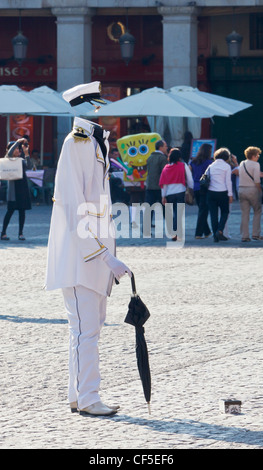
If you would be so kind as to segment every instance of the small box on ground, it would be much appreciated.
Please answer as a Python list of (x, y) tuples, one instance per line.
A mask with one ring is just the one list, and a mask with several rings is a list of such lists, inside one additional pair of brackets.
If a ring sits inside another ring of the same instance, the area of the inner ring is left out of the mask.
[(220, 402), (220, 411), (224, 413), (231, 414), (240, 414), (241, 412), (241, 407), (242, 403), (240, 400), (232, 399), (221, 399)]

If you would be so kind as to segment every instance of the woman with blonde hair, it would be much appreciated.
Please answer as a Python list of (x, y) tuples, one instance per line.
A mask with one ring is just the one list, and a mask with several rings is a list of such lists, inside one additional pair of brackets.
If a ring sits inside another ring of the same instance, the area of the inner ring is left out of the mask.
[(252, 237), (253, 240), (263, 240), (263, 236), (260, 236), (261, 224), (262, 200), (262, 191), (260, 183), (260, 165), (258, 161), (261, 153), (261, 148), (250, 146), (244, 152), (246, 159), (241, 162), (239, 168), (239, 198), (241, 210), (241, 232), (242, 242), (247, 242), (251, 241), (249, 234), (249, 220), (251, 207), (253, 210)]

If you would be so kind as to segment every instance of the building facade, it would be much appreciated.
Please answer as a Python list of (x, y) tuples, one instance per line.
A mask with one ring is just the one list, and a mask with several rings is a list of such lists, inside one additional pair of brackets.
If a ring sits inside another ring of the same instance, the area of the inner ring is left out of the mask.
[[(237, 1), (211, 0), (188, 2), (177, 0), (166, 0), (162, 2), (150, 0), (52, 0), (0, 0), (0, 84), (14, 84), (29, 90), (42, 85), (61, 91), (77, 84), (97, 80), (102, 82), (104, 96), (112, 101), (138, 91), (155, 86), (167, 88), (178, 85), (186, 85), (252, 103), (253, 107), (230, 118), (216, 118), (213, 123), (203, 119), (202, 137), (216, 137), (219, 145), (229, 146), (234, 153), (241, 156), (242, 149), (249, 145), (262, 146), (260, 125), (263, 94), (263, 0), (251, 0)], [(57, 157), (56, 135), (63, 137), (64, 121), (56, 127), (56, 120), (47, 117), (45, 121), (45, 159), (55, 161)], [(20, 17), (22, 32), (28, 39), (27, 57), (20, 66), (13, 58), (12, 39), (17, 33)], [(243, 38), (241, 56), (235, 65), (229, 58), (225, 37), (235, 29)], [(127, 66), (121, 56), (119, 37), (128, 29), (136, 40), (133, 57)], [(110, 128), (115, 126), (119, 134), (136, 131), (136, 122), (113, 121), (109, 118), (105, 123)], [(40, 130), (40, 117), (31, 119), (33, 146), (38, 146)], [(5, 117), (0, 117), (0, 150), (2, 155), (6, 144)]]

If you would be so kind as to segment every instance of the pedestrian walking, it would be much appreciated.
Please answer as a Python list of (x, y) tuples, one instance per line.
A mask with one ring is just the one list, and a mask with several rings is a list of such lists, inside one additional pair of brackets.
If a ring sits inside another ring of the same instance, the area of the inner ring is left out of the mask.
[[(168, 148), (167, 144), (164, 140), (160, 140), (156, 142), (155, 147), (156, 150), (151, 154), (147, 160), (147, 173), (145, 185), (146, 186), (145, 195), (145, 202), (151, 206), (156, 203), (162, 203), (162, 199), (161, 190), (159, 183), (160, 176), (163, 169), (167, 162), (167, 152)], [(155, 225), (152, 220), (153, 216), (153, 211), (151, 211), (151, 226), (154, 227)]]
[[(219, 240), (227, 240), (223, 233), (229, 212), (229, 204), (233, 202), (233, 197), (231, 175), (231, 168), (228, 162), (231, 154), (228, 148), (219, 148), (214, 154), (214, 162), (206, 169), (206, 175), (209, 169), (210, 181), (207, 194), (207, 201), (210, 213), (214, 240), (215, 242), (219, 242)], [(220, 210), (220, 218), (219, 215), (219, 208)]]
[(231, 176), (233, 192), (233, 198), (236, 200), (238, 200), (238, 183), (239, 185), (238, 172), (237, 175), (235, 170), (237, 170), (239, 165), (238, 162), (237, 158), (235, 155), (231, 154), (230, 160), (229, 163), (231, 167)]
[[(54, 201), (49, 236), (46, 281), (46, 290), (62, 289), (66, 311), (68, 316), (70, 336), (69, 357), (69, 389), (68, 396), (71, 410), (90, 415), (111, 415), (117, 412), (118, 406), (108, 406), (101, 402), (99, 391), (101, 380), (99, 366), (98, 342), (101, 329), (105, 321), (107, 296), (111, 294), (114, 277), (119, 282), (120, 278), (127, 273), (131, 276), (129, 268), (115, 257), (115, 234), (111, 211), (110, 189), (108, 175), (110, 165), (108, 155), (109, 145), (108, 140), (109, 132), (104, 131), (101, 126), (81, 118), (75, 117), (72, 132), (65, 138), (58, 163), (55, 184)], [(85, 101), (104, 103), (100, 96), (100, 81), (77, 86), (64, 92), (63, 98), (73, 106), (78, 105)]]
[(244, 152), (246, 159), (241, 162), (238, 169), (239, 175), (239, 197), (241, 212), (241, 228), (240, 226), (242, 242), (247, 242), (251, 241), (249, 234), (249, 221), (251, 208), (253, 211), (252, 236), (252, 240), (262, 240), (263, 238), (260, 234), (261, 228), (262, 198), (262, 191), (260, 181), (260, 165), (258, 161), (261, 153), (261, 148), (250, 146)]
[(159, 185), (159, 181), (161, 173), (163, 169), (167, 162), (167, 143), (163, 140), (157, 141), (155, 146), (156, 150), (150, 155), (147, 161), (147, 172), (146, 183), (145, 202), (147, 202), (151, 205), (157, 202), (161, 203), (162, 199), (161, 193), (161, 189)]
[[(238, 197), (238, 179), (239, 181), (238, 174), (238, 161), (236, 156), (232, 154), (231, 155), (229, 162), (231, 169), (231, 179), (232, 183), (233, 199), (235, 198), (237, 201)], [(229, 219), (231, 214), (233, 203), (229, 203), (229, 213), (228, 217), (223, 233), (224, 236), (229, 239), (232, 238), (230, 233), (229, 226)], [(236, 171), (237, 169), (237, 173), (236, 175)]]
[(200, 188), (200, 178), (205, 172), (209, 165), (213, 163), (211, 156), (212, 152), (212, 144), (205, 143), (201, 145), (195, 158), (190, 162), (189, 167), (191, 169), (194, 183), (194, 192), (195, 200), (197, 204), (198, 208), (198, 214), (196, 227), (195, 232), (195, 239), (201, 239), (205, 237), (209, 237), (212, 233), (207, 220), (209, 211), (207, 201), (207, 192)]
[(189, 164), (191, 149), (193, 137), (192, 133), (190, 131), (186, 131), (184, 134), (184, 140), (181, 147), (181, 152), (182, 158), (185, 162), (185, 163)]
[[(168, 158), (168, 164), (164, 168), (161, 174), (159, 183), (162, 190), (162, 202), (165, 207), (165, 203), (171, 203), (173, 206), (173, 231), (176, 232), (177, 230), (177, 203), (185, 203), (185, 197), (186, 185), (193, 189), (194, 184), (191, 172), (189, 168), (182, 160), (181, 152), (179, 148), (172, 148), (169, 153)], [(172, 239), (173, 241), (177, 241), (178, 238), (180, 238), (179, 234), (173, 236)]]
[[(8, 157), (18, 157), (22, 158), (22, 171), (23, 169), (22, 179), (16, 180), (8, 181), (7, 198), (7, 211), (4, 217), (1, 235), (1, 240), (6, 241), (10, 239), (6, 233), (10, 220), (15, 211), (17, 210), (19, 214), (19, 223), (18, 240), (24, 241), (25, 239), (23, 232), (25, 221), (25, 211), (31, 209), (31, 202), (26, 173), (26, 169), (32, 169), (32, 164), (29, 155), (29, 146), (26, 138), (22, 138), (15, 141), (9, 142), (7, 146), (7, 153)], [(21, 156), (23, 151), (23, 157)]]

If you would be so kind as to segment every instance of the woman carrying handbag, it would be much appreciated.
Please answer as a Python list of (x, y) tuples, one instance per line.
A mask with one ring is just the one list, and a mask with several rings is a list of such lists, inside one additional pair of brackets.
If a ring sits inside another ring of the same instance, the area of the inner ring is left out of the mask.
[(211, 218), (211, 223), (215, 242), (218, 242), (222, 240), (226, 241), (228, 240), (223, 233), (229, 214), (229, 206), (233, 199), (231, 175), (231, 169), (228, 162), (231, 154), (228, 148), (219, 148), (214, 154), (214, 162), (207, 168), (206, 173), (209, 171), (210, 181), (207, 193), (207, 201)]
[(168, 163), (162, 171), (159, 182), (162, 193), (162, 203), (165, 207), (166, 202), (172, 204), (173, 210), (173, 232), (177, 232), (178, 227), (178, 235), (172, 236), (172, 242), (181, 239), (182, 225), (182, 220), (177, 221), (177, 204), (185, 204), (185, 196), (186, 186), (192, 189), (194, 185), (191, 172), (188, 166), (182, 160), (180, 148), (172, 148), (169, 153), (168, 158)]
[[(9, 142), (7, 146), (7, 156), (13, 158), (18, 157), (23, 158), (22, 164), (23, 168), (23, 175), (21, 179), (10, 181), (8, 181), (7, 202), (7, 211), (4, 218), (1, 236), (1, 240), (8, 242), (9, 238), (6, 234), (6, 231), (11, 218), (15, 210), (18, 210), (19, 214), (19, 227), (18, 240), (25, 240), (23, 233), (23, 229), (25, 221), (25, 211), (31, 209), (31, 202), (27, 179), (26, 173), (26, 169), (31, 169), (32, 165), (30, 160), (28, 143), (26, 139), (22, 138), (15, 141)], [(24, 157), (21, 156), (23, 150)]]

